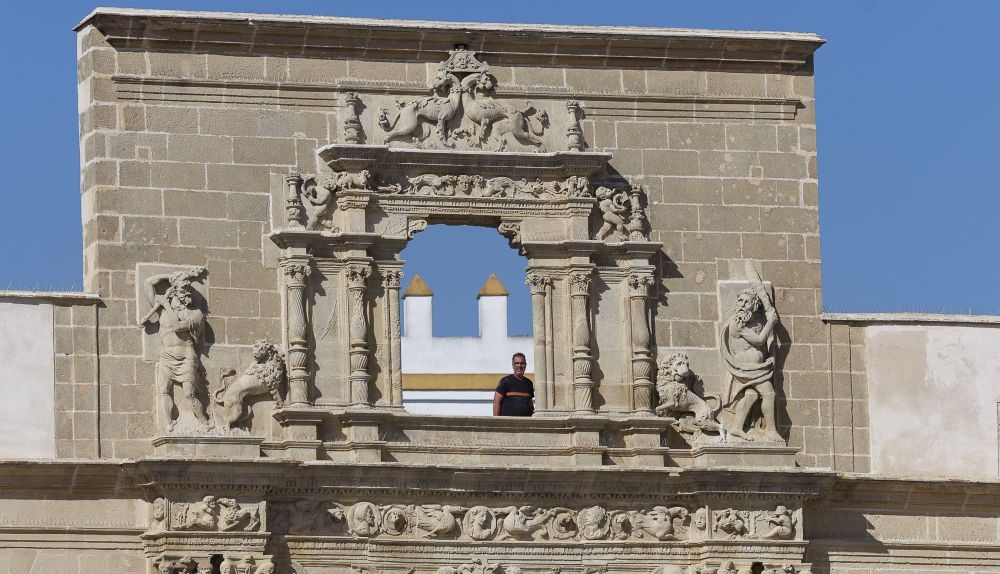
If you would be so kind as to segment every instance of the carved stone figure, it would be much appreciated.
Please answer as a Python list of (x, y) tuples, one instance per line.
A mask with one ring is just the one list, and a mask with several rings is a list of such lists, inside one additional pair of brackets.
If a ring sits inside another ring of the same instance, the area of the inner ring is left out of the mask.
[(492, 538), (496, 534), (497, 524), (496, 516), (492, 510), (484, 506), (473, 506), (466, 514), (463, 520), (463, 533), (474, 540), (484, 540)]
[(346, 92), (343, 99), (344, 103), (345, 115), (343, 120), (344, 142), (358, 144), (364, 143), (364, 131), (361, 124), (359, 116), (359, 110), (362, 105), (361, 99), (356, 92)]
[(190, 556), (183, 556), (177, 563), (179, 567), (179, 572), (187, 574), (196, 574), (197, 570), (197, 564), (195, 560)]
[(217, 498), (208, 494), (201, 501), (190, 503), (175, 503), (173, 513), (172, 528), (176, 530), (221, 531), (230, 531), (242, 527), (243, 531), (249, 532), (256, 531), (260, 526), (260, 511), (258, 505), (250, 505), (246, 508), (242, 507), (233, 498)]
[(733, 539), (747, 535), (748, 531), (746, 522), (739, 512), (731, 508), (715, 512), (714, 529), (727, 535), (729, 539)]
[(441, 141), (445, 143), (450, 141), (448, 123), (457, 113), (462, 102), (462, 87), (457, 77), (442, 68), (432, 81), (432, 97), (409, 103), (397, 102), (399, 110), (391, 121), (388, 110), (382, 109), (378, 118), (378, 123), (387, 133), (385, 137), (385, 143), (400, 139), (415, 138), (423, 139), (427, 136), (422, 133), (422, 123), (426, 122), (433, 125)]
[(694, 513), (692, 521), (694, 528), (700, 531), (705, 531), (708, 525), (708, 511), (705, 507), (701, 507)]
[(773, 513), (767, 518), (767, 522), (773, 526), (768, 532), (764, 534), (764, 538), (770, 539), (787, 540), (791, 539), (794, 534), (794, 525), (791, 511), (784, 506), (779, 505)]
[(151, 505), (151, 516), (150, 531), (155, 532), (160, 531), (165, 529), (166, 524), (165, 520), (167, 515), (167, 501), (163, 498), (156, 498)]
[(174, 562), (165, 559), (161, 557), (154, 560), (153, 564), (159, 574), (173, 574), (176, 572), (176, 568)]
[(160, 431), (166, 433), (175, 430), (179, 415), (175, 416), (174, 386), (179, 385), (183, 389), (185, 406), (197, 422), (196, 430), (203, 431), (209, 429), (209, 420), (201, 397), (204, 393), (203, 369), (199, 357), (206, 322), (204, 313), (195, 305), (190, 282), (205, 273), (205, 267), (193, 267), (189, 270), (151, 276), (144, 281), (144, 294), (151, 307), (148, 313), (140, 320), (140, 324), (157, 323), (160, 340), (160, 347), (156, 375), (156, 409)]
[[(540, 138), (548, 124), (547, 112), (539, 112), (529, 104), (523, 110), (503, 104), (493, 99), (497, 81), (489, 72), (484, 71), (466, 77), (462, 81), (462, 104), (465, 114), (477, 125), (477, 134), (480, 145), (485, 144), (490, 135), (494, 125), (501, 120), (508, 120), (502, 131), (510, 133), (518, 142), (534, 146), (544, 152), (544, 147)], [(498, 151), (507, 146), (502, 134), (497, 134)]]
[(245, 555), (236, 565), (235, 569), (237, 574), (251, 574), (255, 564), (255, 559), (249, 555)]
[(738, 570), (732, 561), (724, 561), (718, 570), (718, 574), (738, 574)]
[(220, 564), (220, 568), (219, 570), (220, 574), (235, 574), (236, 572), (235, 565), (232, 560), (228, 555), (225, 555), (222, 562)]
[(687, 518), (688, 512), (686, 508), (680, 507), (672, 507), (656, 506), (649, 512), (643, 514), (637, 524), (641, 529), (653, 537), (658, 540), (672, 540), (676, 539), (675, 524), (675, 520), (683, 521)]
[(229, 531), (237, 529), (242, 525), (242, 531), (251, 532), (257, 530), (260, 526), (260, 510), (258, 505), (249, 505), (245, 508), (238, 504), (235, 499), (229, 498), (220, 498), (218, 502), (221, 509), (219, 520), (219, 531)]
[(280, 394), (280, 387), (285, 375), (284, 355), (275, 345), (265, 340), (258, 340), (253, 345), (252, 352), (255, 362), (237, 379), (233, 382), (236, 372), (233, 368), (224, 370), (220, 378), (221, 387), (215, 394), (215, 402), (222, 407), (216, 418), (217, 429), (222, 424), (222, 430), (231, 431), (238, 428), (249, 432), (249, 419), (251, 415), (248, 405), (243, 403), (246, 398), (268, 393), (275, 402), (276, 408), (284, 406)]
[(679, 419), (679, 430), (697, 435), (704, 431), (725, 433), (722, 427), (715, 418), (719, 401), (714, 395), (706, 395), (707, 399), (716, 401), (716, 408), (710, 407), (706, 400), (698, 396), (692, 389), (694, 376), (689, 367), (689, 361), (686, 353), (676, 353), (658, 361), (657, 372), (657, 391), (659, 403), (655, 410), (660, 415), (668, 414), (682, 416), (691, 412), (693, 416)]
[(382, 519), (382, 531), (387, 534), (397, 536), (402, 535), (410, 531), (411, 521), (410, 514), (404, 507), (397, 505), (385, 507)]
[(218, 529), (219, 519), (219, 503), (215, 496), (207, 495), (201, 501), (190, 503), (178, 503), (173, 506), (179, 511), (175, 512), (172, 527), (176, 530), (200, 530), (213, 531)]
[(538, 540), (545, 538), (548, 533), (545, 525), (549, 518), (558, 509), (543, 510), (530, 506), (523, 506), (519, 507), (509, 507), (498, 510), (502, 513), (507, 512), (502, 523), (505, 534), (513, 538), (524, 539), (528, 538)]
[(363, 537), (371, 537), (375, 536), (380, 532), (381, 524), (381, 514), (376, 506), (369, 502), (359, 502), (351, 507), (351, 509), (346, 514), (348, 526), (352, 534)]
[(464, 507), (448, 505), (424, 505), (415, 507), (415, 518), (414, 529), (419, 535), (430, 538), (440, 537), (452, 533), (459, 522), (455, 515), (467, 511)]
[(595, 192), (598, 199), (598, 207), (601, 212), (602, 225), (596, 234), (595, 239), (602, 240), (606, 238), (616, 231), (623, 239), (629, 235), (625, 226), (627, 216), (630, 212), (627, 193), (607, 187), (599, 186)]
[[(752, 440), (783, 441), (776, 428), (775, 407), (776, 392), (773, 383), (775, 364), (775, 344), (774, 329), (778, 321), (778, 315), (754, 265), (748, 261), (747, 266), (754, 288), (739, 292), (732, 314), (722, 328), (720, 339), (720, 350), (728, 372), (724, 396), (724, 406), (719, 418), (729, 434)], [(755, 403), (760, 403), (762, 416), (749, 432), (743, 431), (749, 422), (751, 410)]]
[(584, 539), (593, 540), (601, 539), (607, 536), (610, 529), (610, 517), (607, 511), (599, 506), (592, 506), (579, 511), (577, 518), (577, 522), (580, 534)]
[(318, 182), (315, 177), (310, 176), (301, 180), (303, 187), (300, 194), (301, 204), (306, 214), (305, 228), (311, 230), (320, 230), (335, 207), (335, 184), (333, 180), (328, 179)]
[(457, 567), (445, 566), (438, 568), (435, 574), (496, 574), (502, 570), (499, 565), (489, 563), (485, 560), (481, 558), (475, 558), (470, 562)]

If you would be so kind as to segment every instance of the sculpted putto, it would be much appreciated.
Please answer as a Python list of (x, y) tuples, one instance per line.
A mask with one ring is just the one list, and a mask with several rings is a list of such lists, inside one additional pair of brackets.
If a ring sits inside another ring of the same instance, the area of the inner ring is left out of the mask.
[[(716, 410), (692, 390), (693, 375), (690, 370), (688, 356), (683, 353), (676, 353), (658, 362), (656, 390), (659, 398), (659, 404), (655, 409), (657, 414), (679, 414), (692, 413), (694, 417), (680, 418), (680, 431), (693, 433), (697, 435), (705, 431), (715, 432), (724, 434), (723, 428), (715, 419)], [(718, 398), (712, 395), (706, 397), (718, 403)]]
[(386, 143), (396, 140), (411, 138), (423, 139), (428, 136), (423, 133), (422, 122), (433, 125), (442, 142), (448, 142), (450, 138), (448, 123), (458, 112), (461, 105), (462, 86), (456, 76), (445, 70), (439, 70), (432, 83), (432, 96), (418, 101), (407, 103), (398, 102), (399, 110), (395, 117), (390, 120), (388, 110), (382, 109), (378, 118), (378, 123), (387, 133), (385, 137)]
[[(748, 261), (747, 269), (755, 288), (739, 292), (732, 314), (722, 328), (720, 350), (728, 372), (724, 397), (724, 405), (720, 420), (729, 434), (752, 440), (784, 442), (776, 427), (775, 404), (776, 394), (773, 382), (775, 367), (775, 344), (774, 329), (778, 321), (778, 315), (754, 265)], [(744, 431), (753, 406), (759, 402), (762, 416), (748, 431)]]
[(255, 362), (239, 378), (234, 381), (236, 370), (229, 369), (223, 372), (221, 378), (221, 387), (215, 394), (215, 403), (220, 406), (216, 416), (216, 427), (230, 432), (238, 428), (249, 431), (250, 406), (244, 403), (245, 398), (269, 393), (279, 409), (283, 403), (280, 394), (280, 387), (285, 374), (284, 356), (275, 345), (265, 340), (258, 340), (254, 343), (252, 352)]
[[(188, 270), (154, 275), (144, 280), (144, 294), (152, 309), (139, 321), (140, 325), (157, 324), (160, 344), (156, 376), (156, 402), (157, 422), (162, 433), (174, 431), (180, 415), (179, 408), (186, 408), (195, 421), (193, 430), (206, 431), (210, 425), (204, 404), (201, 397), (204, 393), (204, 377), (199, 355), (206, 324), (204, 313), (195, 305), (191, 282), (206, 272), (204, 267), (194, 267)], [(174, 400), (174, 386), (180, 386), (184, 395), (183, 407), (179, 407)]]

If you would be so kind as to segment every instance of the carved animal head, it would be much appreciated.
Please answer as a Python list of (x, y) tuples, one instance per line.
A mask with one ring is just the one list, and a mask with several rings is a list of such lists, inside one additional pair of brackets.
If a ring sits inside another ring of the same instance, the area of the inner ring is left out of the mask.
[(687, 380), (691, 373), (689, 365), (689, 360), (686, 353), (675, 353), (657, 362), (657, 383), (664, 384), (671, 382), (683, 382)]
[(441, 93), (448, 87), (454, 83), (454, 76), (445, 70), (439, 70), (432, 81), (431, 88), (437, 93)]
[(760, 299), (756, 292), (752, 289), (743, 289), (737, 296), (733, 312), (734, 317), (736, 321), (740, 326), (744, 326), (751, 320), (753, 316), (762, 306)]
[(252, 353), (254, 358), (257, 363), (263, 363), (273, 358), (281, 355), (280, 350), (273, 344), (264, 339), (260, 339), (255, 341), (252, 348)]

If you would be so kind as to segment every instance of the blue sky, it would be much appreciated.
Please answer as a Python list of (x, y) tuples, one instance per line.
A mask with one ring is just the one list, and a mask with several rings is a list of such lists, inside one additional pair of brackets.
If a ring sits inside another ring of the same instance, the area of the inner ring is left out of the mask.
[[(150, 2), (118, 2), (115, 6), (470, 21), (649, 26), (803, 31), (820, 33), (829, 43), (816, 53), (820, 204), (824, 292), (826, 311), (901, 311), (1000, 314), (1000, 261), (997, 238), (1000, 107), (996, 104), (1000, 80), (995, 25), (1000, 17), (1000, 2), (766, 1), (664, 1), (484, 2), (441, 0), (436, 2), (200, 1), (159, 0)], [(95, 6), (87, 2), (8, 2), (0, 27), (7, 55), (0, 101), (5, 111), (0, 157), (5, 183), (0, 198), (0, 288), (77, 290), (81, 288), (81, 245), (75, 69), (75, 35), (70, 29)], [(530, 331), (526, 290), (518, 288), (521, 262), (493, 230), (481, 230), (491, 253), (477, 258), (469, 250), (474, 238), (431, 228), (406, 249), (409, 274), (415, 267), (439, 295), (435, 334), (443, 335), (474, 333), (474, 296), (490, 271), (496, 271), (513, 292), (511, 326), (517, 333)], [(434, 260), (428, 255), (442, 245), (455, 250)], [(457, 306), (444, 310), (446, 298)]]

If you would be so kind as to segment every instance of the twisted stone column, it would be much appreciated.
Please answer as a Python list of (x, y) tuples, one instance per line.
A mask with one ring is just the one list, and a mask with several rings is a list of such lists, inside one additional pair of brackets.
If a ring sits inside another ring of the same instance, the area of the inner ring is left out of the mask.
[(349, 352), (351, 371), (349, 377), (351, 385), (350, 403), (359, 406), (370, 406), (369, 389), (370, 376), (368, 372), (369, 352), (367, 340), (368, 322), (365, 293), (367, 281), (371, 274), (371, 267), (363, 264), (352, 264), (347, 267), (346, 273), (349, 301), (349, 340), (350, 348)]
[(631, 329), (633, 400), (634, 411), (652, 414), (652, 394), (653, 386), (652, 376), (653, 362), (650, 344), (651, 337), (647, 312), (650, 289), (654, 282), (654, 278), (647, 274), (633, 274), (628, 277), (629, 305)]
[(292, 405), (304, 405), (310, 403), (309, 380), (309, 353), (307, 335), (308, 320), (306, 307), (308, 294), (306, 282), (311, 273), (309, 258), (281, 258), (281, 267), (285, 276), (286, 302), (286, 324), (288, 379), (287, 402)]
[(580, 272), (571, 274), (570, 282), (574, 380), (573, 384), (574, 392), (574, 410), (578, 412), (593, 412), (593, 399), (592, 395), (593, 381), (591, 377), (593, 358), (591, 354), (591, 334), (589, 322), (589, 294), (591, 282), (591, 278), (589, 273)]
[(343, 123), (344, 139), (345, 143), (359, 144), (363, 143), (363, 135), (361, 123), (358, 114), (358, 109), (361, 103), (360, 99), (356, 92), (348, 92), (344, 94), (345, 116)]
[(531, 274), (527, 276), (525, 283), (529, 286), (531, 292), (534, 345), (534, 372), (537, 383), (536, 392), (536, 399), (540, 409), (551, 409), (550, 396), (547, 350), (546, 303), (547, 288), (551, 285), (551, 278), (545, 275)]
[(401, 367), (401, 354), (399, 296), (400, 285), (404, 274), (401, 269), (391, 269), (383, 272), (385, 283), (388, 304), (389, 344), (389, 356), (391, 391), (390, 399), (392, 406), (403, 406)]

